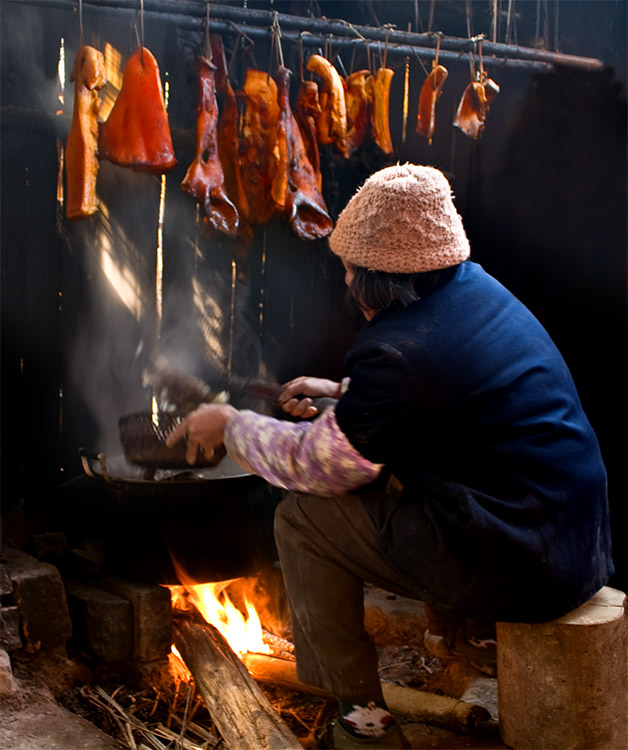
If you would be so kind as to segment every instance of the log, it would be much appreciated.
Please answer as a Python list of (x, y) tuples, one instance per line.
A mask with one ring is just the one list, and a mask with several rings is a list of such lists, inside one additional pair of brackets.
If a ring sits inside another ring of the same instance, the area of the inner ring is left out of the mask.
[(617, 750), (628, 747), (628, 621), (624, 593), (605, 586), (590, 600), (572, 612), (554, 621), (536, 624), (512, 623), (497, 623), (498, 699), (501, 737), (505, 744), (518, 750)]
[(210, 624), (194, 621), (186, 617), (175, 617), (173, 628), (174, 643), (189, 670), (213, 720), (229, 748), (233, 750), (302, 750), (302, 745), (273, 708), (219, 631)]
[[(392, 713), (416, 721), (464, 733), (472, 733), (476, 731), (490, 731), (494, 730), (490, 713), (485, 707), (463, 701), (455, 698), (438, 695), (383, 681), (382, 686), (384, 698)], [(295, 662), (260, 654), (246, 653), (242, 661), (255, 680), (311, 694), (329, 697), (329, 693), (300, 681), (297, 676)]]

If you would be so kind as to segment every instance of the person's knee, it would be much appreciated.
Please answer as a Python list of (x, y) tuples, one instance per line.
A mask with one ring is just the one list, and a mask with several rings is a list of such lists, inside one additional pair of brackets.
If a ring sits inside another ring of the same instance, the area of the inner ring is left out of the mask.
[(275, 509), (274, 520), (274, 530), (275, 538), (278, 543), (282, 540), (294, 534), (296, 526), (295, 522), (295, 518), (298, 508), (298, 499), (299, 493), (293, 492), (288, 492)]

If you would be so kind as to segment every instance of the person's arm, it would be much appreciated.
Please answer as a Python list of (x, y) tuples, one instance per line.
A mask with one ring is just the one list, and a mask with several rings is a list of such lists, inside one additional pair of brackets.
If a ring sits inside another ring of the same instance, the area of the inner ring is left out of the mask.
[(187, 416), (167, 441), (170, 446), (187, 436), (188, 460), (194, 462), (198, 446), (202, 446), (206, 456), (212, 454), (214, 448), (223, 441), (230, 457), (248, 471), (259, 475), (275, 486), (321, 495), (341, 494), (373, 481), (381, 470), (381, 465), (368, 461), (353, 447), (338, 426), (333, 409), (329, 408), (314, 422), (292, 423), (257, 414), (249, 410), (238, 411), (230, 406), (203, 406)]
[(284, 411), (292, 416), (307, 419), (314, 416), (324, 409), (320, 405), (328, 405), (332, 399), (338, 400), (346, 389), (348, 378), (340, 382), (308, 376), (302, 376), (289, 381), (283, 385), (283, 389), (278, 398), (279, 403)]

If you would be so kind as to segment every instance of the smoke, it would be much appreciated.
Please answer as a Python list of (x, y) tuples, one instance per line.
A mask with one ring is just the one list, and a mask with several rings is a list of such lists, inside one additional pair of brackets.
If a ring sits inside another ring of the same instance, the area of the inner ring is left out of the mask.
[(117, 418), (136, 411), (150, 411), (152, 392), (142, 387), (142, 372), (156, 354), (165, 357), (173, 367), (206, 380), (214, 391), (222, 389), (227, 372), (256, 376), (261, 356), (259, 340), (249, 314), (249, 289), (235, 280), (229, 250), (218, 241), (205, 238), (197, 220), (196, 204), (179, 189), (180, 178), (176, 172), (167, 178), (163, 230), (163, 296), (160, 304), (157, 269), (160, 179), (102, 162), (98, 182), (101, 206), (96, 217), (71, 228), (71, 242), (83, 256), (88, 284), (83, 296), (84, 308), (71, 359), (71, 378), (98, 427), (97, 448), (113, 455), (120, 453)]

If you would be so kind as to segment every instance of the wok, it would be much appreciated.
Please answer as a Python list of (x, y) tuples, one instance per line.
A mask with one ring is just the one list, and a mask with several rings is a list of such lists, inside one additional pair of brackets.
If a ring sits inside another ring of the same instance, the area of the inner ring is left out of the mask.
[(259, 477), (246, 472), (228, 457), (215, 467), (181, 470), (156, 469), (153, 478), (146, 478), (142, 468), (128, 463), (124, 457), (109, 458), (103, 453), (96, 453), (81, 449), (80, 454), (85, 474), (58, 488), (58, 512), (63, 521), (71, 546), (79, 548), (87, 544), (102, 549), (101, 572), (152, 583), (175, 584), (180, 582), (177, 566), (196, 582), (220, 581), (254, 574), (277, 560), (273, 531), (274, 510), (282, 494)]

